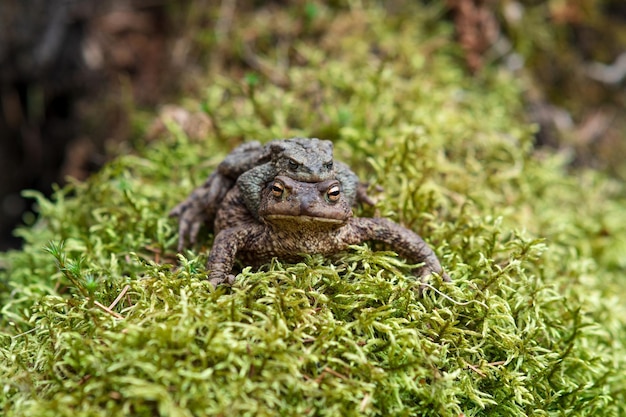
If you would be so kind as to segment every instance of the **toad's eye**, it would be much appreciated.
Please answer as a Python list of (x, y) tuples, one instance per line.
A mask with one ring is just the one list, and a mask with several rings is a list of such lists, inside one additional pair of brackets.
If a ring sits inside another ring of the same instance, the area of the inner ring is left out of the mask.
[(300, 167), (300, 164), (297, 162), (291, 159), (288, 162), (288, 166), (290, 170), (295, 171)]
[(331, 170), (333, 169), (333, 161), (331, 161), (326, 163), (325, 162), (324, 166), (326, 169)]
[(273, 196), (277, 197), (281, 197), (284, 191), (284, 185), (280, 182), (276, 181), (272, 184), (271, 189)]
[(333, 185), (328, 189), (327, 194), (327, 200), (330, 202), (336, 202), (340, 199), (341, 191), (339, 185)]

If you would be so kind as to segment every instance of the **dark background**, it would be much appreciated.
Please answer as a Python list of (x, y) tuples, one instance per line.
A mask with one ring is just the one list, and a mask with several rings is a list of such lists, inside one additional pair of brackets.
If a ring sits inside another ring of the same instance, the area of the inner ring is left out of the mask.
[(76, 1), (56, 0), (0, 0), (0, 250), (18, 247), (21, 241), (10, 232), (21, 222), (24, 211), (30, 209), (30, 202), (21, 197), (21, 189), (35, 189), (50, 195), (54, 183), (62, 184), (69, 175), (80, 180), (103, 165), (107, 157), (107, 144), (127, 140), (129, 135), (123, 97), (129, 97), (134, 104), (147, 107), (154, 106), (169, 86), (162, 78), (167, 72), (167, 42), (171, 26), (165, 1), (139, 1), (126, 2), (89, 0)]
[[(153, 113), (159, 104), (175, 101), (182, 95), (181, 82), (194, 69), (227, 65), (245, 71), (255, 70), (240, 48), (225, 36), (220, 42), (202, 34), (226, 22), (235, 26), (239, 15), (288, 7), (314, 11), (318, 2), (300, 1), (274, 1), (238, 2), (234, 0), (210, 1), (122, 0), (0, 0), (0, 250), (19, 247), (21, 241), (11, 233), (32, 207), (21, 195), (23, 189), (36, 189), (49, 196), (55, 184), (63, 184), (68, 176), (82, 180), (116, 154), (133, 151), (133, 141), (141, 141), (132, 125), (131, 116), (138, 109)], [(520, 72), (528, 79), (527, 107), (529, 121), (540, 125), (535, 145), (561, 149), (570, 153), (572, 167), (583, 166), (601, 169), (621, 180), (626, 180), (626, 40), (626, 1), (582, 0), (575, 2), (464, 0), (440, 0), (445, 11), (442, 17), (454, 25), (460, 50), (468, 71), (479, 77), (482, 69), (496, 64)], [(409, 1), (396, 0), (385, 3), (391, 13), (402, 13)], [(327, 1), (325, 7), (347, 7), (340, 1)], [(215, 62), (207, 62), (203, 57), (210, 56)], [(219, 27), (226, 35), (229, 27)]]

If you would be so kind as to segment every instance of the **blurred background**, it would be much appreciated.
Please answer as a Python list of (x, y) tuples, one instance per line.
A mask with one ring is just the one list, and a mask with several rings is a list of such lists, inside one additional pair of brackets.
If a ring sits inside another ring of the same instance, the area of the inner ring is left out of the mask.
[[(259, 70), (249, 45), (261, 36), (252, 25), (243, 38), (228, 37), (231, 29), (243, 15), (260, 14), (285, 20), (285, 9), (294, 11), (294, 16), (314, 16), (317, 8), (339, 9), (352, 7), (350, 1), (330, 1), (142, 0), (29, 0), (0, 0), (0, 251), (19, 247), (20, 241), (12, 232), (17, 225), (33, 222), (31, 202), (21, 196), (23, 189), (34, 189), (49, 195), (56, 184), (63, 185), (70, 177), (81, 181), (117, 154), (131, 152), (151, 137), (145, 133), (164, 104), (179, 102), (186, 92), (203, 84), (218, 72), (243, 72)], [(565, 153), (573, 165), (600, 169), (621, 180), (626, 180), (626, 27), (626, 3), (622, 0), (516, 0), (423, 0), (441, 7), (440, 18), (450, 21), (467, 71), (479, 78), (482, 71), (496, 65), (516, 73), (525, 81), (528, 122), (537, 123), (536, 148), (549, 147)], [(384, 3), (388, 14), (403, 13), (411, 0), (394, 0)], [(279, 42), (281, 26), (277, 21), (275, 36), (268, 37)], [(274, 47), (271, 41), (255, 45), (257, 49)], [(317, 22), (317, 31), (324, 31), (324, 22)], [(309, 31), (301, 36), (316, 36)]]

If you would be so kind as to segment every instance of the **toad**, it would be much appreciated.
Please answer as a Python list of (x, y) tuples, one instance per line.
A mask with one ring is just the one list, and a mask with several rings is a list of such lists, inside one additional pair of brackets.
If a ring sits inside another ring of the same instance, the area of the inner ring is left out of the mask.
[(210, 282), (214, 285), (233, 282), (232, 269), (236, 258), (252, 264), (264, 263), (275, 257), (288, 261), (296, 261), (304, 254), (318, 254), (329, 255), (347, 249), (349, 245), (360, 244), (366, 241), (381, 241), (410, 262), (424, 264), (415, 272), (422, 280), (432, 273), (440, 274), (445, 281), (451, 280), (443, 270), (434, 252), (419, 235), (385, 218), (353, 218), (352, 205), (339, 179), (328, 179), (316, 182), (302, 182), (285, 175), (279, 175), (262, 186), (257, 216), (253, 215), (246, 205), (242, 189), (238, 184), (229, 191), (217, 211), (214, 227), (216, 235), (207, 263)]
[(358, 178), (346, 164), (334, 160), (332, 142), (315, 138), (292, 138), (275, 140), (263, 145), (256, 141), (245, 143), (234, 149), (208, 178), (203, 185), (195, 189), (186, 200), (179, 204), (170, 212), (170, 216), (179, 217), (179, 234), (178, 251), (182, 250), (187, 238), (193, 244), (202, 225), (206, 223), (211, 231), (219, 204), (226, 194), (236, 183), (240, 190), (242, 201), (256, 219), (260, 202), (261, 189), (277, 175), (283, 175), (299, 181), (316, 182), (335, 179), (340, 182), (345, 200), (351, 205), (362, 202), (373, 206), (373, 202), (366, 193), (366, 184), (360, 183)]

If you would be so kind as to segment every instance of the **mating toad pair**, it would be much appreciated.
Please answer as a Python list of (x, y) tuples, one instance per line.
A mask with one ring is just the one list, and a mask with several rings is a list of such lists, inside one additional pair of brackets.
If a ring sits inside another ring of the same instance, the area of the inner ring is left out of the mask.
[(236, 259), (253, 264), (262, 264), (275, 257), (288, 261), (296, 261), (303, 254), (334, 254), (345, 249), (350, 245), (371, 241), (382, 242), (410, 262), (424, 264), (416, 272), (422, 279), (433, 273), (441, 274), (444, 280), (449, 280), (432, 249), (416, 233), (384, 218), (353, 218), (352, 207), (358, 203), (373, 204), (365, 191), (365, 186), (348, 166), (334, 159), (332, 142), (318, 139), (295, 138), (273, 141), (263, 145), (257, 142), (246, 143), (233, 150), (201, 186), (194, 190), (190, 196), (171, 211), (170, 215), (179, 217), (179, 252), (187, 239), (194, 244), (200, 228), (205, 223), (216, 235), (208, 260), (209, 279), (213, 285), (233, 282), (232, 268)]

